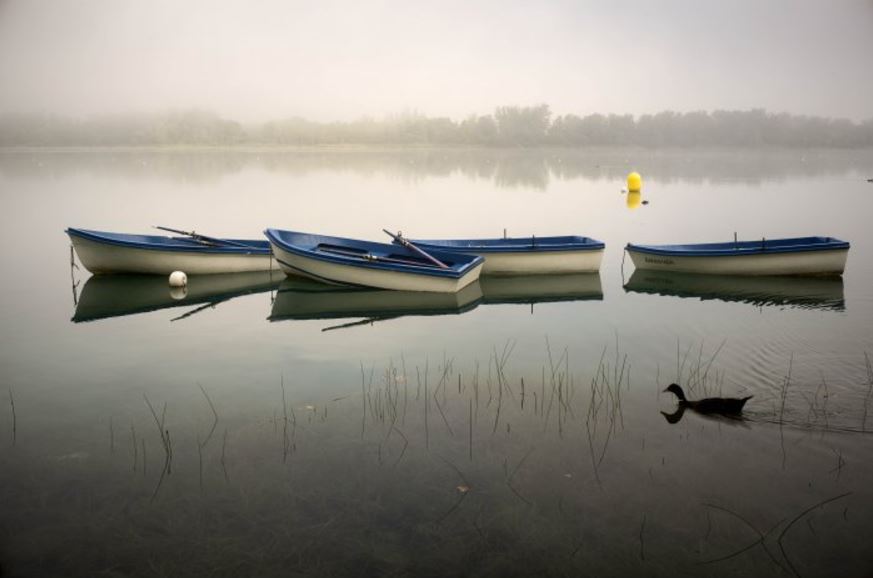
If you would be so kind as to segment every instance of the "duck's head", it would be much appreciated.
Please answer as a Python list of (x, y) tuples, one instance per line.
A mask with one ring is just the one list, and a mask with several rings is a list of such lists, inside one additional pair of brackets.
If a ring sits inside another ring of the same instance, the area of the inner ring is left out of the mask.
[(671, 392), (681, 401), (687, 401), (684, 392), (680, 386), (675, 383), (671, 383), (663, 392)]

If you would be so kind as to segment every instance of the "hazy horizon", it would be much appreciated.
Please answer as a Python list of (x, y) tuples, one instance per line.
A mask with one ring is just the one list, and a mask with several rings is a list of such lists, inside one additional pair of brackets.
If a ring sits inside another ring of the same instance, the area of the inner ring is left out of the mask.
[(861, 120), (873, 118), (873, 76), (868, 73), (873, 44), (873, 1), (862, 0), (828, 3), (813, 0), (703, 4), (688, 1), (588, 3), (456, 2), (403, 3), (390, 0), (360, 3), (332, 0), (316, 4), (277, 1), (245, 2), (90, 0), (75, 2), (0, 0), (0, 113), (46, 113), (73, 116), (138, 113), (197, 108), (248, 123), (295, 116), (323, 122), (413, 113), (459, 120), (470, 115), (491, 114), (496, 106), (549, 104), (554, 114), (650, 114), (670, 109), (679, 112), (762, 108), (772, 112)]

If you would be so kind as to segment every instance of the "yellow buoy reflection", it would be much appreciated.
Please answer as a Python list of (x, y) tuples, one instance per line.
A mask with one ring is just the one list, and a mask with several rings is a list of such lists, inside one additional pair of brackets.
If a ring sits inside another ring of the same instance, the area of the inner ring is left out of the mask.
[(636, 209), (641, 205), (642, 201), (642, 194), (638, 191), (631, 191), (627, 193), (626, 201), (628, 209)]

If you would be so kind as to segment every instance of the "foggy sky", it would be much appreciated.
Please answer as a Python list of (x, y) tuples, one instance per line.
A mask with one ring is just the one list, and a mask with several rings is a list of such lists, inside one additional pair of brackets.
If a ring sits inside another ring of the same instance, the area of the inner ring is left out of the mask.
[(325, 121), (413, 112), (456, 119), (492, 112), (495, 106), (549, 104), (555, 114), (628, 113), (636, 115), (663, 111), (766, 108), (770, 111), (861, 119), (873, 118), (873, 0), (612, 1), (607, 2), (466, 0), (295, 1), (291, 0), (0, 0), (0, 112), (50, 113), (78, 116), (198, 107), (246, 122), (297, 116)]

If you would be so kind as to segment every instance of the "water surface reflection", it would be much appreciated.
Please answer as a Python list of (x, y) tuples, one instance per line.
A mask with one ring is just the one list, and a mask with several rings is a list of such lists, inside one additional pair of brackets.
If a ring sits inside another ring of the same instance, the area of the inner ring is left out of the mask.
[(843, 311), (845, 307), (842, 278), (793, 277), (789, 276), (733, 276), (662, 272), (635, 270), (624, 286), (625, 291), (638, 293), (729, 302), (739, 302), (759, 306), (794, 307), (798, 308)]
[(155, 311), (169, 308), (202, 305), (212, 307), (240, 296), (270, 291), (278, 287), (283, 276), (280, 272), (262, 271), (258, 272), (189, 276), (187, 288), (169, 288), (166, 277), (155, 275), (95, 275), (88, 278), (78, 295), (73, 322), (83, 322)]
[(382, 173), (409, 180), (449, 177), (458, 174), (467, 179), (490, 181), (495, 187), (547, 189), (553, 181), (582, 179), (621, 182), (630, 170), (640, 170), (648, 181), (666, 182), (759, 184), (768, 181), (866, 171), (873, 161), (873, 152), (866, 150), (843, 151), (798, 149), (647, 149), (643, 148), (523, 149), (417, 148), (413, 149), (324, 147), (292, 149), (261, 148), (215, 149), (104, 149), (8, 150), (0, 152), (0, 173), (11, 178), (69, 178), (82, 173), (130, 179), (158, 179), (184, 183), (189, 182), (208, 183), (255, 168), (296, 177), (341, 172), (364, 176)]
[[(873, 244), (868, 219), (873, 207), (869, 182), (872, 151), (746, 150), (248, 150), (21, 151), (0, 153), (2, 268), (14, 275), (0, 298), (0, 559), (4, 576), (85, 575), (415, 575), (867, 576), (873, 565), (867, 538), (873, 530), (873, 367)], [(192, 277), (187, 295), (170, 295), (165, 279), (91, 278), (77, 287), (74, 321), (114, 318), (111, 322), (71, 323), (69, 245), (63, 229), (71, 225), (136, 232), (166, 222), (219, 235), (252, 238), (271, 225), (379, 240), (391, 226), (424, 238), (583, 233), (607, 243), (600, 275), (526, 278), (488, 278), (445, 303), (385, 292), (350, 292), (290, 279), (231, 280), (211, 288)], [(622, 249), (628, 241), (675, 242), (728, 238), (736, 231), (743, 236), (789, 237), (820, 233), (848, 239), (853, 246), (843, 280), (741, 280), (621, 273)], [(753, 395), (738, 425), (687, 413), (672, 426), (660, 412), (673, 413), (675, 401), (661, 392), (670, 380), (682, 384), (692, 399)], [(621, 190), (630, 169), (640, 170), (646, 182), (638, 210), (629, 210)], [(356, 331), (321, 330), (389, 318)]]
[(296, 277), (290, 277), (282, 281), (273, 303), (269, 321), (317, 319), (329, 319), (359, 317), (366, 318), (364, 322), (388, 320), (405, 316), (421, 316), (459, 314), (474, 309), (479, 303), (482, 293), (478, 283), (471, 283), (457, 293), (439, 293), (341, 287), (328, 285)]

